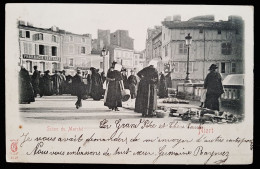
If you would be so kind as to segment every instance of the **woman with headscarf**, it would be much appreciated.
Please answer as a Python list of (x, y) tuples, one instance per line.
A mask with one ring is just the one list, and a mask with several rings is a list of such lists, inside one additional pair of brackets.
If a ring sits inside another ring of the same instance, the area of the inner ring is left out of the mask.
[(102, 99), (103, 89), (103, 85), (102, 80), (100, 75), (97, 71), (97, 69), (96, 69), (92, 67), (91, 69), (90, 67), (91, 73), (92, 71), (91, 76), (91, 92), (90, 94), (93, 99), (94, 100), (98, 100)]
[(122, 96), (121, 91), (123, 87), (123, 81), (121, 73), (120, 73), (122, 66), (118, 64), (115, 64), (114, 70), (109, 71), (109, 72), (107, 75), (107, 82), (108, 82), (106, 91), (104, 101), (105, 102), (104, 105), (108, 107), (108, 108), (116, 111), (120, 111), (118, 109), (118, 107), (122, 107)]
[(156, 110), (157, 106), (157, 91), (156, 91), (158, 80), (158, 73), (156, 69), (157, 65), (157, 62), (153, 60), (151, 62), (150, 60), (149, 66), (143, 69), (137, 73), (138, 77), (141, 79), (138, 87), (137, 96), (135, 103), (135, 112), (142, 113), (142, 116), (147, 117), (151, 117), (153, 116), (153, 112)]
[(33, 88), (31, 83), (31, 79), (29, 75), (29, 72), (22, 66), (21, 65), (21, 69), (19, 73), (19, 90), (20, 94), (19, 101), (20, 104), (24, 103), (28, 103), (29, 104), (30, 102), (34, 102), (35, 101)]
[(224, 91), (222, 83), (222, 78), (220, 74), (215, 70), (219, 67), (216, 66), (218, 65), (212, 64), (209, 69), (210, 73), (206, 76), (204, 83), (204, 88), (207, 89), (206, 96), (205, 104), (205, 108), (212, 109), (210, 110), (215, 110), (219, 111), (219, 100), (218, 100), (222, 93), (223, 95)]
[(168, 97), (168, 91), (167, 86), (166, 79), (163, 73), (161, 71), (161, 74), (159, 82), (159, 90), (158, 94), (159, 98), (164, 98)]

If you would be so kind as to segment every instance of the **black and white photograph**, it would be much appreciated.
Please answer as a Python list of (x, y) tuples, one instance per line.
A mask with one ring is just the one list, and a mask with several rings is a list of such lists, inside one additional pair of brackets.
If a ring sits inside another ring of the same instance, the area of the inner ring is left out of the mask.
[(6, 4), (5, 48), (6, 100), (6, 162), (53, 163), (145, 164), (251, 164), (253, 160), (253, 23), (254, 8), (250, 6), (190, 5), (177, 5), (107, 4), (57, 4)]

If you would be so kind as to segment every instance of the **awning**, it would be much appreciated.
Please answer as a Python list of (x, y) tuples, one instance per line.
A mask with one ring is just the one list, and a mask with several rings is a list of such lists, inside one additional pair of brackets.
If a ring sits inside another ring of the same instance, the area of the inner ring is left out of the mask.
[(222, 84), (225, 85), (232, 85), (243, 86), (244, 84), (244, 74), (229, 74), (231, 75), (227, 75), (225, 79), (223, 80)]

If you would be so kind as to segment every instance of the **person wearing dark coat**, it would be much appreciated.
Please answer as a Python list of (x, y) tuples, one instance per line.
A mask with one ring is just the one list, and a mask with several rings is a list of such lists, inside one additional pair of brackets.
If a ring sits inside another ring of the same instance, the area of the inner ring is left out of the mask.
[(103, 89), (103, 85), (102, 80), (100, 75), (97, 71), (97, 69), (93, 68), (90, 69), (92, 73), (91, 74), (91, 93), (90, 93), (92, 98), (94, 99), (92, 100), (98, 100), (102, 99)]
[(223, 95), (224, 91), (222, 83), (222, 78), (220, 74), (215, 70), (219, 67), (216, 66), (218, 65), (212, 64), (209, 69), (210, 73), (206, 76), (204, 83), (204, 88), (207, 89), (205, 104), (205, 108), (212, 109), (210, 110), (215, 110), (219, 111), (219, 100), (218, 100), (222, 93)]
[(122, 66), (118, 64), (115, 64), (115, 68), (110, 70), (107, 75), (107, 86), (105, 95), (104, 100), (104, 105), (108, 107), (110, 109), (117, 111), (119, 111), (118, 107), (122, 107), (122, 96), (121, 91), (123, 86), (122, 75), (120, 72)]
[(131, 70), (131, 75), (129, 76), (127, 82), (128, 80), (129, 87), (131, 98), (132, 99), (134, 99), (136, 97), (136, 93), (137, 89), (136, 91), (137, 83), (137, 77), (133, 74), (135, 73), (134, 70)]
[(106, 79), (106, 77), (104, 72), (104, 70), (101, 74), (102, 83), (104, 83)]
[(77, 72), (75, 76), (74, 76), (72, 80), (73, 80), (74, 90), (75, 94), (77, 97), (77, 102), (75, 103), (77, 110), (80, 107), (82, 107), (82, 98), (84, 94), (84, 90), (85, 90), (83, 79), (81, 75), (81, 70), (77, 70)]
[(49, 74), (50, 71), (48, 70), (43, 73), (45, 73), (42, 80), (44, 84), (43, 85), (43, 95), (45, 96), (49, 96), (53, 94), (53, 90), (52, 85), (51, 76)]
[(55, 69), (55, 73), (52, 77), (53, 85), (53, 90), (54, 94), (58, 95), (60, 94), (59, 90), (60, 92), (60, 87), (62, 79), (61, 76), (60, 76), (58, 71), (56, 70)]
[(22, 66), (21, 65), (21, 69), (19, 73), (19, 94), (20, 92), (19, 102), (20, 104), (25, 103), (35, 102), (35, 100), (33, 88), (31, 83), (31, 79), (28, 71)]
[(40, 73), (39, 84), (39, 94), (41, 98), (44, 94), (44, 83), (43, 74)]
[(121, 71), (123, 80), (124, 86), (125, 89), (129, 89), (128, 79), (126, 73), (126, 69), (124, 68), (123, 67)]
[(166, 79), (163, 73), (162, 72), (160, 77), (159, 84), (159, 89), (158, 94), (159, 98), (167, 98), (168, 96), (168, 90), (167, 86)]
[(60, 72), (61, 82), (59, 90), (59, 94), (61, 95), (65, 93), (66, 83), (66, 81), (65, 70), (61, 71)]
[(40, 74), (38, 70), (37, 71), (37, 66), (32, 67), (34, 68), (34, 72), (31, 78), (32, 80), (32, 84), (34, 91), (34, 97), (37, 97), (37, 94), (39, 94), (39, 82)]
[(68, 94), (73, 94), (72, 91), (73, 93), (72, 82), (72, 78), (74, 78), (70, 75), (67, 75), (66, 78), (66, 83), (65, 88), (66, 86), (65, 91), (65, 93)]
[(141, 79), (138, 86), (137, 97), (135, 103), (135, 109), (134, 111), (138, 113), (142, 113), (142, 116), (147, 117), (152, 117), (155, 110), (156, 110), (157, 106), (157, 89), (156, 91), (158, 80), (158, 73), (155, 67), (157, 64), (157, 62), (151, 62), (149, 66), (143, 69), (137, 73), (138, 77)]

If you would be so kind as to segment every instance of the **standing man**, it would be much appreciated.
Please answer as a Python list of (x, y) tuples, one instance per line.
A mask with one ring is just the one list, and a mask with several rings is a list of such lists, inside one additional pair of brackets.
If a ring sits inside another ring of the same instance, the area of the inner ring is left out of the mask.
[(129, 76), (127, 82), (128, 80), (129, 87), (131, 98), (132, 99), (134, 99), (136, 96), (136, 91), (137, 81), (137, 77), (133, 74), (135, 74), (135, 71), (133, 70), (131, 70), (131, 75)]
[(157, 65), (157, 61), (151, 60), (148, 67), (146, 67), (137, 73), (137, 74), (140, 78), (141, 79), (138, 87), (137, 96), (135, 103), (135, 109), (134, 111), (138, 113), (142, 113), (142, 116), (145, 117), (152, 117), (155, 110), (156, 110), (157, 106), (157, 90), (156, 90), (158, 82), (158, 72), (156, 69)]
[(61, 76), (60, 76), (58, 71), (56, 70), (55, 69), (55, 73), (52, 77), (53, 85), (54, 94), (59, 95), (60, 94), (59, 90), (60, 92), (60, 87), (62, 79), (61, 80)]
[(74, 91), (76, 96), (77, 96), (77, 102), (75, 103), (77, 110), (80, 107), (82, 107), (82, 99), (84, 92), (84, 84), (83, 79), (81, 75), (81, 70), (78, 69), (76, 74), (73, 78)]
[(34, 68), (34, 72), (32, 76), (32, 84), (34, 92), (34, 97), (37, 97), (37, 95), (39, 92), (39, 84), (40, 74), (38, 70), (37, 71), (37, 66), (32, 67)]
[(161, 71), (160, 75), (159, 86), (159, 90), (158, 94), (159, 98), (167, 98), (168, 96), (168, 90), (167, 86), (166, 79), (163, 73)]
[(221, 95), (222, 94), (224, 93), (224, 89), (223, 88), (221, 75), (215, 70), (219, 67), (216, 66), (218, 65), (212, 64), (209, 69), (210, 72), (207, 76), (204, 82), (204, 88), (207, 89), (205, 104), (205, 108), (212, 109), (210, 110), (215, 110), (219, 111), (219, 100), (218, 100)]

